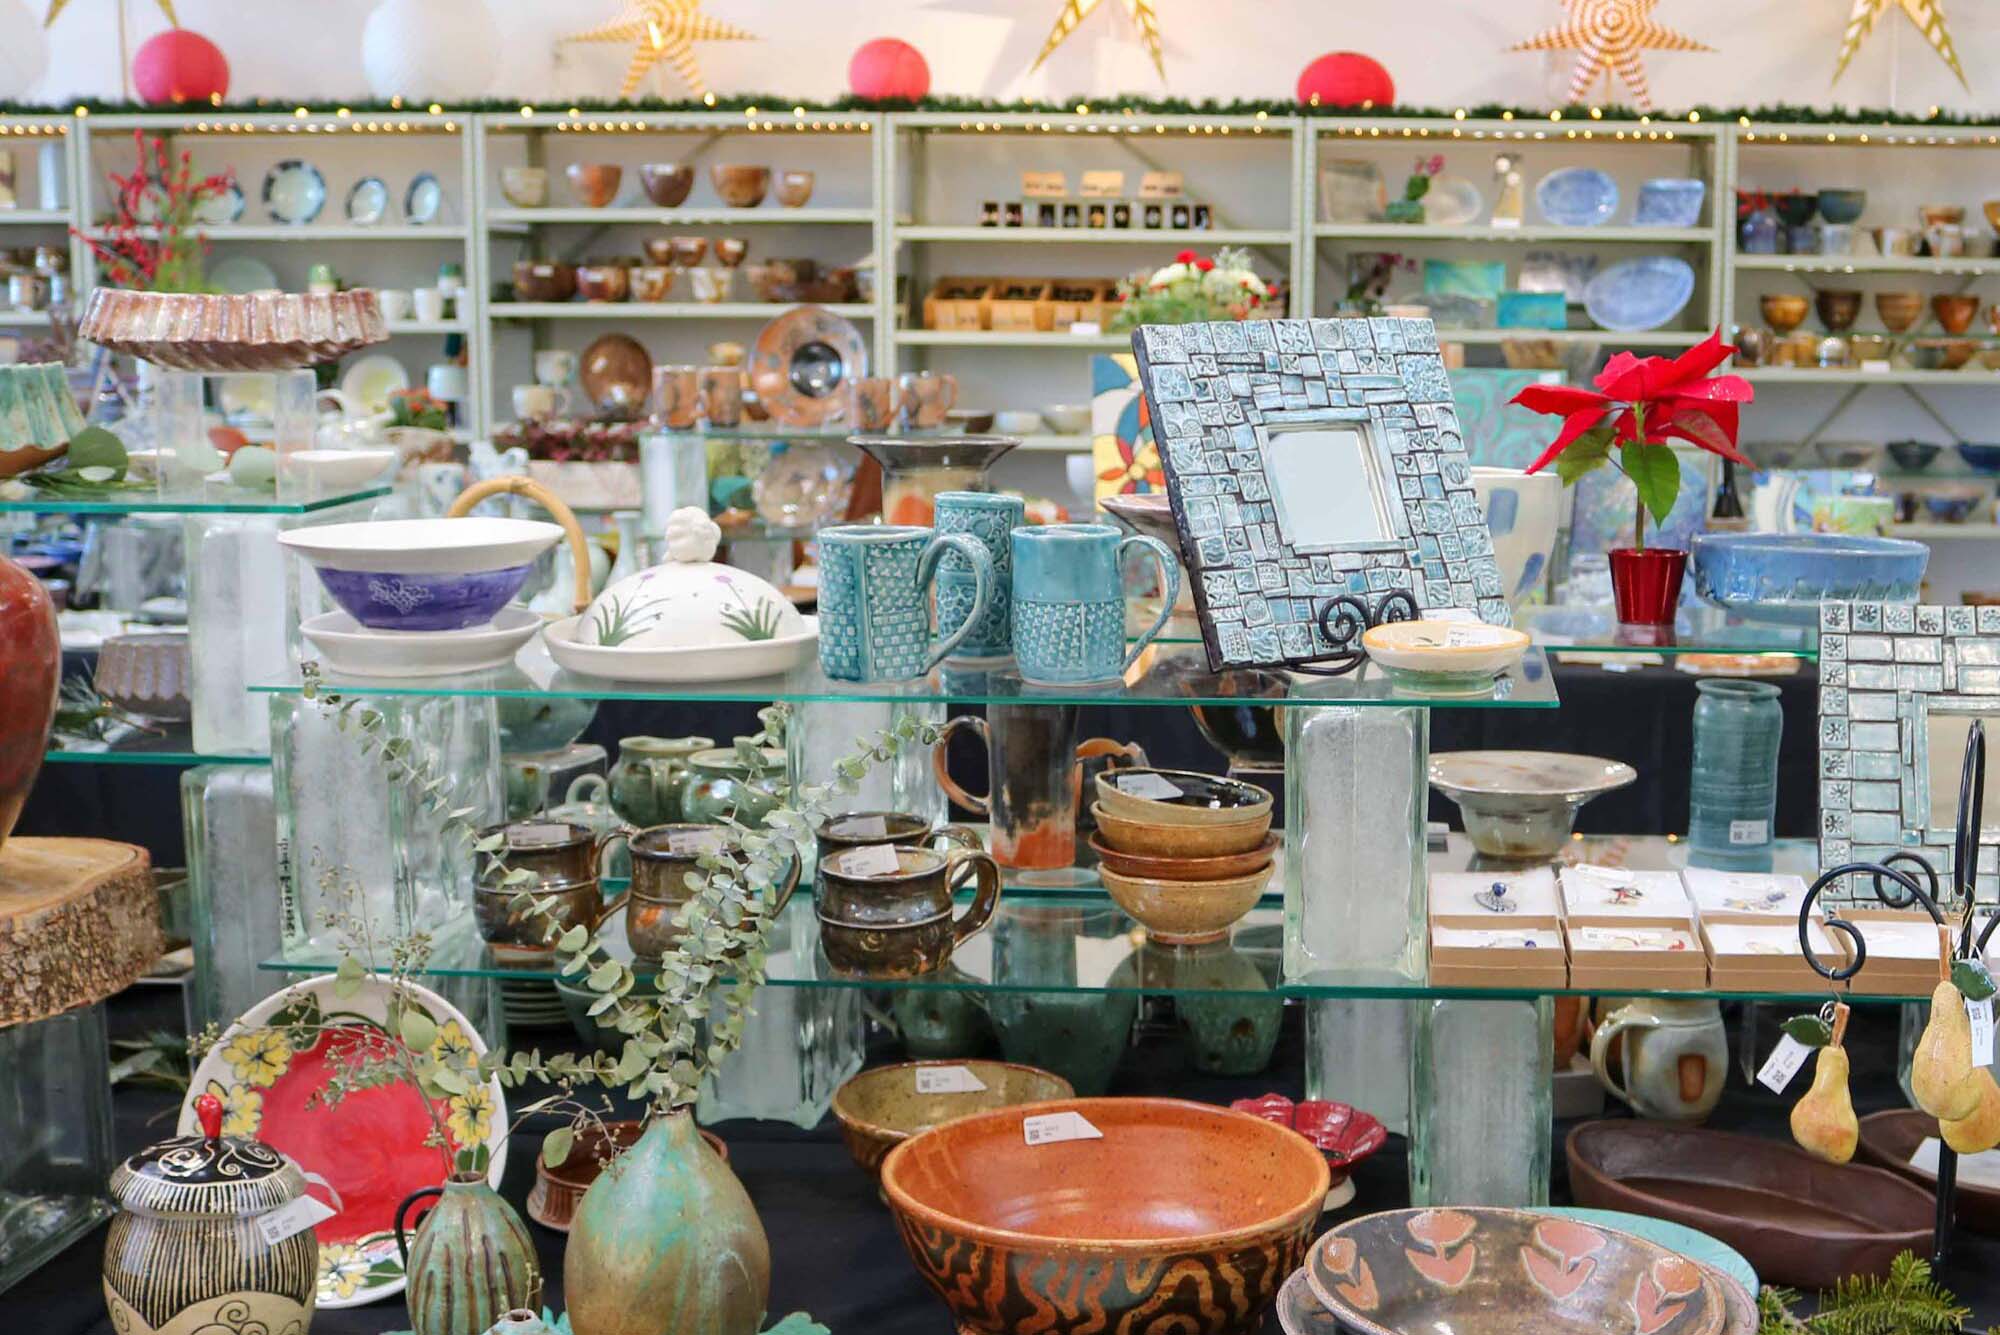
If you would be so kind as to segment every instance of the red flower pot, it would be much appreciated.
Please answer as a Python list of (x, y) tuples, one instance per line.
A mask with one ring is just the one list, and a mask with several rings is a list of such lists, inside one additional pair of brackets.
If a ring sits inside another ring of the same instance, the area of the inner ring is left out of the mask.
[(0, 845), (12, 831), (41, 766), (58, 696), (61, 662), (56, 617), (51, 599), (39, 581), (20, 565), (0, 555)]
[(1687, 552), (1669, 548), (1616, 548), (1609, 552), (1609, 564), (1618, 621), (1624, 626), (1672, 627), (1686, 569)]

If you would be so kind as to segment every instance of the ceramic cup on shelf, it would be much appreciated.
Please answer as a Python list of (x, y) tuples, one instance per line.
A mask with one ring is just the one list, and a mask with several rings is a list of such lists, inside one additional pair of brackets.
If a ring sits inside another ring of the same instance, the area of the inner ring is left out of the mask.
[(461, 364), (447, 362), (431, 364), (426, 373), (426, 388), (430, 395), (449, 404), (463, 403), (469, 396), (469, 378), (467, 368)]
[[(725, 852), (726, 846), (724, 833), (713, 824), (667, 823), (637, 832), (630, 837), (632, 874), (625, 911), (627, 941), (637, 959), (658, 959), (678, 946), (685, 931), (676, 921), (677, 913), (693, 894), (686, 881), (689, 874), (703, 872), (698, 860), (706, 854)], [(774, 913), (782, 910), (799, 882), (801, 867), (795, 856), (777, 885), (766, 890), (775, 894)]]
[(687, 761), (694, 754), (715, 748), (714, 739), (695, 736), (676, 738), (634, 736), (620, 739), (617, 759), (608, 776), (608, 797), (613, 808), (623, 820), (641, 828), (681, 821), (684, 817), (680, 794), (688, 770)]
[[(850, 849), (883, 844), (914, 848), (929, 847), (934, 841), (975, 851), (983, 849), (978, 833), (966, 826), (954, 824), (935, 825), (921, 816), (898, 811), (855, 811), (827, 817), (816, 829), (817, 867), (823, 869), (829, 860)], [(817, 904), (822, 883), (815, 872), (815, 900)]]
[(554, 386), (566, 385), (574, 378), (577, 366), (576, 353), (567, 350), (548, 349), (535, 352), (533, 362), (535, 377), (538, 383)]
[(548, 198), (548, 170), (539, 166), (508, 166), (501, 169), (501, 191), (509, 203), (519, 208), (538, 208), (546, 205)]
[[(948, 490), (935, 497), (935, 523), (938, 533), (964, 533), (976, 538), (986, 549), (993, 564), (992, 591), (984, 613), (975, 620), (972, 628), (952, 657), (965, 660), (1004, 658), (1012, 653), (1012, 531), (1025, 522), (1023, 498), (1005, 494)], [(954, 625), (966, 620), (978, 583), (969, 564), (955, 552), (945, 553), (937, 577), (937, 615), (940, 625)]]
[[(1002, 866), (1025, 871), (1059, 870), (1077, 865), (1079, 793), (1086, 791), (1084, 773), (1130, 763), (1145, 764), (1145, 754), (1138, 745), (1105, 738), (1077, 739), (1078, 705), (1006, 704), (989, 703), (985, 715), (961, 714), (948, 719), (931, 751), (933, 776), (953, 803), (987, 819), (991, 852)], [(986, 794), (968, 793), (952, 776), (948, 762), (948, 746), (961, 733), (977, 737), (984, 752), (988, 786)]]
[(713, 426), (726, 427), (738, 425), (742, 419), (745, 373), (739, 367), (709, 366), (701, 369), (697, 376), (699, 396), (708, 422)]
[(903, 372), (898, 381), (898, 407), (908, 426), (919, 428), (935, 428), (943, 424), (949, 411), (956, 402), (958, 388), (956, 378), (948, 373), (924, 371)]
[(691, 365), (663, 365), (654, 367), (652, 382), (651, 411), (668, 430), (691, 430), (698, 422), (702, 405), (699, 368)]
[(810, 198), (814, 188), (815, 174), (809, 170), (790, 169), (780, 172), (777, 177), (776, 195), (781, 207), (798, 208), (804, 206)]
[(405, 320), (410, 316), (412, 309), (412, 294), (406, 289), (378, 289), (377, 294), (378, 307), (385, 321), (393, 323)]
[(324, 263), (315, 263), (308, 269), (307, 292), (316, 295), (331, 295), (340, 289), (340, 281), (332, 266)]
[(540, 420), (571, 411), (572, 396), (569, 388), (536, 383), (516, 385), (512, 389), (511, 395), (514, 414), (518, 420)]
[[(821, 867), (817, 911), (826, 958), (838, 971), (874, 978), (908, 978), (931, 974), (948, 963), (955, 948), (988, 926), (1002, 891), (999, 866), (989, 854), (968, 849), (942, 854), (929, 849), (883, 844), (841, 851)], [(951, 885), (968, 865), (976, 876), (975, 898), (955, 920)]]
[[(1022, 679), (1035, 684), (1066, 685), (1115, 682), (1162, 629), (1179, 594), (1180, 568), (1174, 552), (1158, 539), (1143, 534), (1123, 534), (1110, 524), (1053, 524), (1013, 529), (1013, 646)], [(1155, 558), (1164, 595), (1158, 616), (1127, 652), (1120, 559), (1125, 549), (1141, 546)]]
[(895, 420), (897, 409), (896, 383), (887, 377), (857, 377), (853, 382), (854, 408), (851, 417), (861, 430), (867, 432), (880, 432), (888, 430)]
[(411, 294), (413, 311), (416, 319), (423, 322), (436, 322), (442, 320), (444, 315), (445, 299), (444, 293), (437, 287), (420, 287), (413, 290)]
[[(820, 530), (819, 656), (823, 671), (832, 679), (863, 682), (908, 680), (923, 676), (956, 650), (978, 625), (990, 602), (994, 575), (992, 559), (980, 541), (964, 533), (947, 534), (912, 525), (840, 525)], [(933, 639), (931, 629), (931, 588), (947, 550), (959, 553), (973, 572), (975, 587), (963, 620)]]

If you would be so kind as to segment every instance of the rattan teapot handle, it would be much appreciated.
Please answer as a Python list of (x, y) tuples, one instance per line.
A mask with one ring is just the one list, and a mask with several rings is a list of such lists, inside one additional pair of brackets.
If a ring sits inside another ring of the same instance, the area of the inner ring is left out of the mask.
[(452, 503), (446, 512), (446, 518), (464, 517), (481, 501), (498, 494), (516, 494), (524, 496), (543, 506), (565, 531), (572, 559), (574, 579), (574, 612), (580, 615), (589, 607), (591, 600), (591, 566), (586, 538), (572, 510), (546, 486), (526, 476), (508, 475), (483, 480), (469, 485)]

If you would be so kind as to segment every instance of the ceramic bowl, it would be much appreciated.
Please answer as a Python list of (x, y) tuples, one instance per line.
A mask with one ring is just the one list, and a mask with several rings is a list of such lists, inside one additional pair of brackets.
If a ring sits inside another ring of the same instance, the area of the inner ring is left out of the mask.
[(1986, 500), (1989, 493), (1985, 487), (1970, 487), (1924, 493), (1921, 497), (1926, 519), (1943, 523), (1963, 523), (1968, 519), (1976, 507)]
[(1596, 795), (1629, 785), (1638, 777), (1631, 766), (1612, 760), (1558, 752), (1493, 750), (1433, 753), (1427, 771), (1431, 785), (1458, 804), (1466, 831), (1476, 850), (1486, 856), (1514, 860), (1541, 859), (1555, 855), (1570, 837), (1578, 809)]
[(92, 686), (106, 702), (134, 715), (169, 722), (185, 721), (191, 716), (189, 646), (186, 632), (137, 632), (108, 635), (100, 645)]
[(667, 300), (672, 287), (675, 271), (672, 267), (658, 264), (633, 265), (629, 270), (628, 286), (631, 299), (636, 302), (657, 303)]
[(1233, 1100), (1230, 1107), (1292, 1129), (1317, 1147), (1327, 1160), (1333, 1182), (1323, 1208), (1332, 1209), (1352, 1201), (1355, 1191), (1350, 1175), (1354, 1167), (1385, 1147), (1388, 1131), (1374, 1115), (1340, 1102), (1320, 1100), (1295, 1101), (1275, 1092), (1258, 1098)]
[[(539, 1152), (535, 1157), (535, 1180), (526, 1201), (527, 1214), (536, 1222), (555, 1231), (567, 1233), (584, 1194), (613, 1160), (637, 1143), (645, 1127), (640, 1121), (615, 1121), (586, 1126), (579, 1131), (568, 1156), (556, 1167), (547, 1166)], [(730, 1159), (727, 1144), (707, 1130), (699, 1131), (702, 1142), (725, 1163)]]
[(681, 206), (689, 196), (694, 180), (694, 169), (690, 164), (670, 163), (647, 163), (640, 166), (639, 170), (642, 189), (653, 204), (662, 208), (675, 208)]
[(1245, 852), (1208, 857), (1161, 857), (1119, 850), (1100, 835), (1092, 834), (1089, 845), (1097, 855), (1100, 866), (1127, 877), (1166, 881), (1213, 881), (1243, 876), (1269, 866), (1282, 842), (1278, 835), (1269, 833), (1259, 845)]
[(1243, 875), (1214, 880), (1198, 881), (1127, 876), (1100, 864), (1099, 875), (1111, 900), (1146, 929), (1152, 939), (1165, 944), (1199, 944), (1225, 939), (1230, 928), (1256, 905), (1275, 870), (1270, 865)]
[(1818, 196), (1797, 191), (1791, 191), (1772, 196), (1772, 202), (1781, 222), (1790, 227), (1802, 227), (1812, 222), (1817, 210)]
[[(1227, 1335), (1258, 1329), (1283, 1280), (1302, 1262), (1331, 1179), (1325, 1161), (1312, 1144), (1283, 1127), (1234, 1110), (1176, 1100), (1138, 1097), (1048, 1102), (965, 1117), (919, 1134), (891, 1151), (882, 1168), (882, 1188), (919, 1272), (949, 1307), (960, 1335), (1009, 1335), (1023, 1328), (1021, 1313), (1063, 1312), (1059, 1329)], [(1030, 1144), (1022, 1127), (1026, 1118), (1075, 1112), (1101, 1133), (1099, 1137)]]
[[(1267, 820), (1272, 812), (1273, 794), (1255, 785), (1193, 771), (1136, 767), (1123, 767), (1095, 776), (1097, 804), (1111, 814), (1146, 823), (1194, 825), (1238, 825), (1261, 816)], [(1143, 795), (1150, 790), (1166, 794), (1159, 797)], [(1179, 790), (1177, 794), (1166, 793), (1168, 787)]]
[(1879, 291), (1873, 294), (1873, 302), (1885, 328), (1894, 333), (1902, 333), (1911, 328), (1922, 315), (1924, 307), (1923, 294), (1913, 291)]
[(1086, 434), (1090, 429), (1091, 419), (1091, 407), (1087, 404), (1056, 404), (1043, 406), (1038, 413), (1056, 434), (1071, 436)]
[(573, 163), (566, 168), (566, 176), (572, 191), (584, 206), (598, 208), (609, 205), (617, 195), (622, 178), (622, 168), (616, 164), (594, 163)]
[(1982, 304), (1979, 296), (1967, 294), (1938, 294), (1932, 297), (1932, 307), (1942, 329), (1949, 335), (1962, 335), (1969, 329)]
[(1905, 355), (1913, 368), (1927, 370), (1956, 370), (1964, 366), (1980, 349), (1980, 345), (1973, 339), (1930, 338), (1913, 340), (1907, 346)]
[(1850, 328), (1859, 314), (1862, 294), (1856, 290), (1824, 289), (1815, 294), (1814, 303), (1816, 311), (1822, 323), (1829, 332), (1840, 333)]
[(1607, 174), (1594, 168), (1578, 166), (1558, 169), (1542, 177), (1535, 186), (1534, 193), (1539, 211), (1548, 223), (1559, 226), (1577, 227), (1594, 226), (1608, 221), (1619, 204), (1619, 191), (1615, 180)]
[(1597, 273), (1585, 287), (1584, 304), (1588, 317), (1601, 328), (1609, 331), (1634, 332), (1656, 329), (1675, 319), (1691, 299), (1696, 281), (1693, 266), (1677, 256), (1655, 255), (1620, 262)]
[(279, 456), (280, 472), (304, 484), (312, 496), (330, 496), (357, 489), (381, 476), (397, 459), (398, 451), (386, 448), (338, 449), (313, 449), (290, 451)]
[(1691, 539), (1689, 567), (1697, 595), (1719, 607), (1756, 620), (1815, 626), (1821, 600), (1915, 601), (1930, 554), (1924, 543), (1900, 539), (1826, 533), (1707, 533)]
[(513, 267), (513, 285), (516, 302), (556, 303), (567, 302), (576, 295), (577, 286), (575, 266), (567, 263), (539, 260), (516, 261)]
[(1848, 337), (1847, 344), (1850, 362), (1864, 364), (1874, 362), (1886, 363), (1894, 348), (1892, 340), (1884, 335), (1856, 334)]
[(1270, 813), (1239, 823), (1207, 825), (1165, 824), (1130, 819), (1105, 810), (1102, 803), (1093, 803), (1091, 813), (1103, 842), (1121, 851), (1159, 858), (1207, 858), (1246, 853), (1263, 845), (1270, 831)]
[(279, 534), (280, 543), (305, 557), (334, 601), (365, 627), (381, 630), (440, 631), (484, 625), (519, 592), (535, 559), (563, 536), (556, 524), (520, 519), (477, 517), (369, 521), (304, 527)]
[(1967, 466), (1976, 472), (1989, 475), (2000, 474), (2000, 444), (1960, 442), (1956, 447), (1958, 453)]
[(781, 206), (791, 208), (803, 207), (811, 197), (815, 181), (815, 174), (808, 170), (789, 169), (777, 174), (776, 197)]
[(1964, 206), (1949, 204), (1927, 203), (1918, 205), (1918, 214), (1921, 224), (1926, 227), (1955, 226), (1963, 223), (1965, 212)]
[(752, 208), (761, 204), (770, 186), (771, 174), (769, 167), (747, 164), (715, 163), (710, 166), (711, 182), (717, 194), (728, 207)]
[(1692, 227), (1698, 224), (1706, 192), (1706, 183), (1699, 178), (1658, 178), (1645, 181), (1640, 187), (1634, 220), (1635, 224), (1674, 227)]
[(1811, 309), (1811, 305), (1805, 296), (1793, 293), (1772, 293), (1763, 295), (1760, 299), (1760, 312), (1765, 322), (1780, 336), (1789, 334), (1804, 321)]
[(1040, 413), (1022, 410), (1003, 410), (995, 413), (994, 428), (1001, 434), (1015, 436), (1030, 436), (1044, 433), (1045, 424)]
[(1881, 445), (1871, 441), (1848, 441), (1821, 439), (1813, 442), (1813, 449), (1822, 463), (1833, 469), (1852, 470), (1866, 468), (1875, 460), (1881, 449)]
[(1745, 453), (1764, 469), (1775, 470), (1790, 468), (1799, 455), (1801, 443), (1794, 440), (1747, 443), (1742, 447)]
[(500, 178), (503, 197), (517, 208), (538, 208), (546, 205), (548, 198), (548, 171), (540, 166), (508, 166), (501, 169)]
[(1941, 446), (1932, 443), (1913, 440), (1890, 441), (1885, 448), (1900, 470), (1906, 472), (1919, 472), (1928, 468), (1941, 451)]
[(577, 266), (576, 283), (578, 293), (588, 302), (621, 302), (627, 300), (630, 292), (630, 267), (621, 263), (594, 263)]
[[(879, 1177), (883, 1161), (893, 1148), (918, 1134), (961, 1117), (1024, 1104), (1073, 1098), (1075, 1089), (1061, 1077), (1031, 1066), (993, 1060), (945, 1060), (912, 1062), (863, 1070), (836, 1089), (830, 1109), (840, 1125), (843, 1140), (856, 1163), (873, 1177)], [(969, 1072), (985, 1089), (934, 1093), (918, 1084), (940, 1070)]]
[(1532, 641), (1524, 631), (1472, 621), (1414, 620), (1384, 623), (1365, 630), (1361, 642), (1368, 655), (1397, 685), (1428, 694), (1485, 694), (1492, 690), (1497, 676), (1520, 662)]
[(1828, 223), (1838, 225), (1849, 225), (1858, 221), (1865, 209), (1867, 194), (1866, 190), (1853, 188), (1829, 188), (1820, 190), (1817, 198), (1819, 215)]
[(957, 408), (946, 411), (946, 426), (952, 432), (958, 434), (985, 434), (992, 431), (997, 414), (991, 410)]

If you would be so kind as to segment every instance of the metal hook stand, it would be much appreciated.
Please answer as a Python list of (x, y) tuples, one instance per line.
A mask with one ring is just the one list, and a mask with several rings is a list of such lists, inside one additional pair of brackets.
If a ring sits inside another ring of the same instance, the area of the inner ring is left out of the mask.
[(1325, 676), (1341, 676), (1355, 671), (1366, 659), (1366, 652), (1360, 645), (1364, 632), (1376, 625), (1417, 619), (1421, 613), (1414, 598), (1408, 591), (1398, 589), (1385, 593), (1372, 613), (1364, 601), (1351, 595), (1332, 598), (1319, 609), (1317, 620), (1322, 634), (1333, 647), (1333, 656), (1311, 664), (1293, 664), (1291, 670)]
[[(1824, 889), (1850, 875), (1867, 875), (1876, 898), (1889, 908), (1902, 909), (1918, 902), (1942, 931), (1948, 924), (1939, 903), (1939, 876), (1928, 860), (1912, 851), (1896, 851), (1879, 862), (1850, 862), (1822, 872), (1809, 888), (1799, 911), (1798, 936), (1805, 959), (1818, 974), (1838, 984), (1857, 975), (1866, 963), (1866, 944), (1861, 932), (1834, 909), (1824, 915), (1823, 926), (1845, 938), (1853, 954), (1853, 963), (1835, 967), (1822, 963), (1813, 950), (1809, 933), (1812, 908)], [(1972, 932), (1972, 909), (1983, 807), (1985, 748), (1982, 723), (1975, 718), (1968, 730), (1954, 840), (1951, 893), (1947, 902), (1953, 914), (1963, 917), (1955, 952), (1957, 957), (1980, 957), (2000, 920), (1998, 914), (1974, 940)], [(1955, 1221), (1957, 1152), (1940, 1140), (1936, 1178), (1933, 1265), (1941, 1269), (1947, 1264)], [(1928, 884), (1927, 890), (1898, 863), (1920, 870)]]

